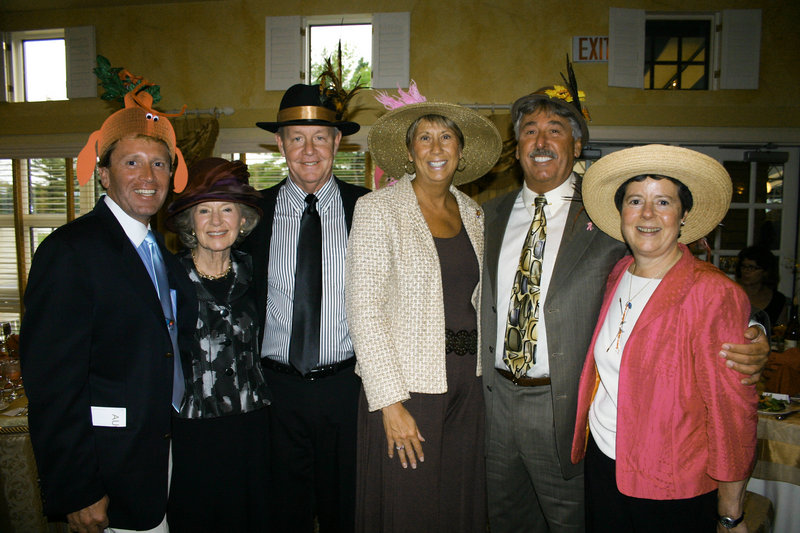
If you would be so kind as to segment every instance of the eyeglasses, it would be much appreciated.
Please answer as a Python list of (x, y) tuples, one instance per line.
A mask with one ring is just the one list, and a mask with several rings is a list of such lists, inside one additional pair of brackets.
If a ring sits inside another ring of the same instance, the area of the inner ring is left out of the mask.
[(741, 265), (740, 269), (743, 271), (750, 271), (763, 270), (760, 266), (756, 265)]

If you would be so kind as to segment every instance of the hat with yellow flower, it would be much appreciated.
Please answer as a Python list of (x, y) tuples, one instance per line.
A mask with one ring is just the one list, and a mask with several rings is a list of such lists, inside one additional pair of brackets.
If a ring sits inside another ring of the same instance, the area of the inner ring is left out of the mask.
[(569, 114), (580, 125), (582, 146), (586, 146), (589, 140), (589, 133), (587, 123), (590, 118), (588, 112), (581, 102), (585, 100), (585, 93), (577, 89), (577, 84), (569, 57), (567, 57), (567, 65), (568, 79), (561, 75), (566, 85), (555, 85), (542, 87), (530, 94), (520, 98), (513, 104), (511, 112), (511, 119), (515, 123), (520, 119), (522, 114), (528, 112), (537, 101), (548, 101)]

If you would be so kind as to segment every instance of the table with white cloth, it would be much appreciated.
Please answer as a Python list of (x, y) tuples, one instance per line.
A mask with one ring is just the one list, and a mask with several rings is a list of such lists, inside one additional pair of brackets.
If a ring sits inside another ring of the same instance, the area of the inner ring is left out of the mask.
[(27, 404), (27, 397), (22, 395), (0, 411), (0, 531), (4, 533), (52, 533), (69, 531), (65, 522), (48, 522), (43, 513), (38, 476), (28, 429)]
[(800, 533), (800, 411), (782, 420), (778, 420), (774, 415), (759, 415), (758, 432), (757, 461), (748, 486), (748, 490), (765, 496), (772, 501), (775, 511), (773, 533)]

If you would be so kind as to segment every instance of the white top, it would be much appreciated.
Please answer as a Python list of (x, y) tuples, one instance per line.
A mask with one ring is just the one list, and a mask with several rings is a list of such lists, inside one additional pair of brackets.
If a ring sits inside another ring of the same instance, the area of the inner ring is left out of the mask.
[[(497, 330), (495, 367), (507, 370), (507, 366), (503, 360), (506, 329), (513, 282), (518, 267), (523, 245), (535, 212), (534, 201), (538, 194), (523, 186), (512, 209), (504, 235), (499, 257), (497, 279)], [(571, 203), (575, 190), (576, 177), (574, 172), (562, 185), (544, 194), (547, 200), (545, 211), (547, 234), (540, 281), (539, 309), (543, 309), (559, 248), (566, 224)], [(546, 327), (544, 313), (539, 313), (538, 338), (535, 363), (526, 375), (530, 377), (550, 377)]]
[[(289, 365), (288, 353), (291, 335), (297, 247), (302, 214), (306, 207), (305, 198), (307, 194), (289, 178), (281, 188), (277, 196), (269, 252), (268, 281), (266, 320), (261, 356)], [(344, 273), (347, 244), (347, 231), (344, 209), (339, 189), (332, 176), (315, 194), (321, 221), (322, 237), (322, 269), (323, 289), (320, 320), (320, 343), (319, 366), (325, 366), (351, 358), (353, 354), (353, 347), (348, 331), (345, 309)]]
[[(641, 313), (660, 282), (661, 278), (646, 278), (633, 275), (626, 271), (619, 283), (594, 346), (594, 355), (600, 380), (596, 394), (591, 405), (588, 418), (590, 431), (599, 449), (611, 459), (616, 459), (615, 449), (616, 441), (618, 387), (622, 355), (627, 341)], [(625, 313), (625, 307), (630, 299), (630, 306)], [(624, 321), (621, 325), (623, 313), (625, 314)]]

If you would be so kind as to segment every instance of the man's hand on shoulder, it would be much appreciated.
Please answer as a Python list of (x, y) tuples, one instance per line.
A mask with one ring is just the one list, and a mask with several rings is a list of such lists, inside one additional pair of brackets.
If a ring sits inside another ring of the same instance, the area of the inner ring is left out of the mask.
[(67, 514), (67, 520), (71, 531), (79, 533), (101, 533), (109, 525), (107, 514), (109, 499), (106, 494), (102, 499), (87, 507), (77, 511)]
[(766, 364), (770, 348), (767, 338), (759, 326), (751, 326), (745, 332), (745, 338), (751, 341), (747, 344), (732, 344), (726, 343), (722, 345), (722, 350), (719, 355), (727, 360), (726, 365), (732, 369), (748, 376), (741, 380), (742, 384), (749, 385), (757, 383), (761, 376), (761, 372)]

